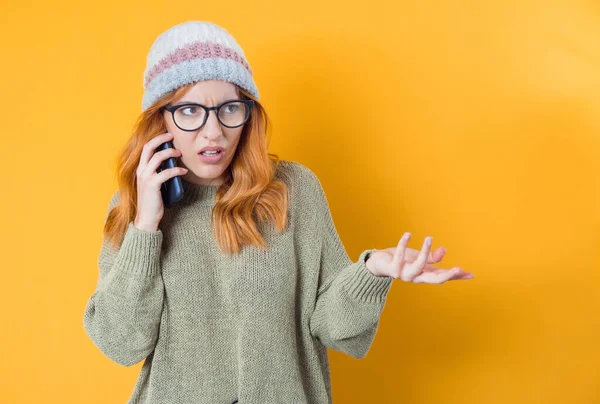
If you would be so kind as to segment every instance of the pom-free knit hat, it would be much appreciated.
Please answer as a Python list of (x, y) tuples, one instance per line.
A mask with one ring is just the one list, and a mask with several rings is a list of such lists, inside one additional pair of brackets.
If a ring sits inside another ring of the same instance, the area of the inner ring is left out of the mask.
[(253, 78), (251, 69), (245, 57), (244, 52), (233, 37), (224, 29), (213, 23), (204, 21), (188, 21), (174, 26), (159, 35), (154, 42), (147, 57), (147, 64), (144, 72), (142, 109), (142, 113), (162, 96), (173, 90), (189, 83), (204, 80), (220, 80), (235, 83), (259, 100), (259, 93)]

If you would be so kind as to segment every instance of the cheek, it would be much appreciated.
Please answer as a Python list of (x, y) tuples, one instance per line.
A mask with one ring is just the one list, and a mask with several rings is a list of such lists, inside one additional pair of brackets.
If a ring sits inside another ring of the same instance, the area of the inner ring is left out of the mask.
[(186, 160), (192, 157), (195, 157), (194, 147), (193, 143), (184, 136), (180, 136), (176, 133), (171, 132), (174, 136), (173, 143), (174, 147), (182, 152), (182, 157), (181, 155), (180, 160)]
[(232, 134), (231, 139), (232, 139), (231, 144), (232, 146), (236, 146), (238, 145), (242, 135), (242, 130), (238, 130), (238, 131)]
[(178, 128), (175, 126), (171, 116), (170, 113), (165, 112), (163, 116), (165, 126), (167, 131), (172, 134), (178, 131)]

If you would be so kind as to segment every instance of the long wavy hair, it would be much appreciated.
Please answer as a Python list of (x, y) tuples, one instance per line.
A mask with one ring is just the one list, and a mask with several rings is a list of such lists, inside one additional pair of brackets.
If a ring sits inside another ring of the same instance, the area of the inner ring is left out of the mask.
[[(264, 107), (251, 94), (236, 86), (241, 98), (255, 100), (249, 120), (244, 127), (234, 157), (226, 170), (224, 183), (217, 189), (216, 202), (212, 210), (211, 223), (211, 231), (222, 251), (238, 253), (243, 245), (253, 245), (266, 249), (266, 242), (257, 228), (257, 221), (273, 220), (278, 231), (283, 230), (287, 225), (288, 194), (286, 184), (273, 176), (280, 162), (278, 156), (267, 152), (268, 131), (272, 125)], [(109, 212), (104, 225), (103, 236), (117, 247), (121, 245), (129, 222), (135, 219), (137, 212), (137, 181), (136, 172), (144, 144), (154, 137), (166, 131), (166, 127), (162, 113), (162, 107), (180, 98), (194, 83), (190, 83), (163, 96), (141, 114), (136, 121), (132, 134), (119, 154), (116, 174), (119, 186), (119, 203)]]

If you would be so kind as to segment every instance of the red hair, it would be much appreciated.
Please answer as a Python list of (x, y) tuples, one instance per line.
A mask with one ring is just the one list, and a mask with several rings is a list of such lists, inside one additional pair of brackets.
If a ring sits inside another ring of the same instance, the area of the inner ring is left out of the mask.
[[(288, 193), (286, 184), (273, 176), (279, 164), (279, 156), (267, 152), (267, 132), (271, 125), (265, 109), (253, 96), (236, 85), (241, 98), (255, 100), (249, 121), (245, 124), (233, 159), (225, 173), (225, 181), (217, 190), (216, 201), (211, 218), (211, 230), (221, 250), (228, 253), (239, 252), (242, 246), (248, 244), (266, 248), (265, 240), (257, 229), (255, 218), (261, 221), (272, 220), (279, 232), (287, 226)], [(194, 83), (190, 83), (164, 95), (138, 117), (131, 135), (118, 157), (117, 173), (120, 200), (118, 205), (108, 213), (103, 231), (104, 235), (114, 245), (120, 246), (129, 223), (135, 219), (137, 208), (137, 182), (136, 171), (144, 144), (154, 137), (166, 131), (166, 126), (161, 111), (162, 107), (180, 98)]]

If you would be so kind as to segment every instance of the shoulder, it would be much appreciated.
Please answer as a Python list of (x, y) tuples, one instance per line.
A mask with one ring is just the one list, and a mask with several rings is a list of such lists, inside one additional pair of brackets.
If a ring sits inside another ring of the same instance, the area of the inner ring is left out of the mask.
[(312, 192), (321, 187), (319, 180), (315, 173), (308, 167), (298, 162), (287, 160), (279, 160), (275, 176), (279, 178), (297, 190)]
[(275, 176), (285, 182), (288, 187), (292, 205), (299, 215), (313, 215), (319, 210), (323, 208), (328, 208), (328, 203), (322, 186), (316, 174), (309, 168), (301, 163), (285, 160), (280, 160)]
[(110, 210), (118, 205), (120, 201), (120, 191), (118, 190), (116, 190), (112, 195), (110, 198), (108, 205), (108, 209), (110, 212)]
[(105, 214), (105, 220), (106, 220), (111, 210), (117, 206), (120, 202), (120, 191), (117, 189), (111, 196), (108, 203), (108, 207)]

